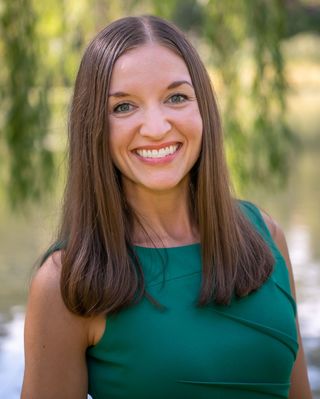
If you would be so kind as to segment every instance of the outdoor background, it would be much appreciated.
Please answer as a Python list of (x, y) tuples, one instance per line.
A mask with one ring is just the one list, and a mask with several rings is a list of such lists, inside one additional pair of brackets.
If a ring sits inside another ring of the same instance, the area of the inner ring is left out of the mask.
[(0, 282), (0, 398), (19, 399), (23, 372), (23, 322), (29, 282), (37, 260), (53, 240), (60, 213), (60, 207), (65, 177), (68, 108), (81, 55), (88, 42), (97, 32), (111, 21), (121, 16), (151, 13), (171, 19), (185, 31), (200, 53), (210, 73), (222, 114), (227, 156), (237, 196), (254, 201), (277, 220), (286, 233), (296, 281), (299, 317), (308, 363), (308, 371), (315, 397), (320, 399), (320, 141), (320, 0), (168, 0), (52, 0), (48, 1), (24, 0), (0, 0)]

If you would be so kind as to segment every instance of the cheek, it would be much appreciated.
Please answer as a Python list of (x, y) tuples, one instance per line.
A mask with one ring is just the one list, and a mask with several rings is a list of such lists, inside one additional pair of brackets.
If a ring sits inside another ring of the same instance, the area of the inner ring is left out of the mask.
[(184, 115), (183, 122), (185, 129), (188, 133), (189, 138), (194, 141), (198, 143), (198, 142), (201, 143), (203, 127), (203, 124), (201, 116), (196, 106), (195, 109), (191, 110), (187, 113)]
[(201, 128), (202, 124), (202, 120), (201, 115), (199, 110), (198, 105), (196, 101), (193, 101), (185, 110), (184, 115), (184, 119), (189, 122), (188, 123), (199, 127), (197, 128)]
[(117, 121), (109, 124), (109, 130), (110, 128), (109, 137), (109, 148), (112, 162), (121, 173), (124, 173), (127, 167), (128, 161), (128, 153), (130, 150), (132, 139), (132, 130), (124, 127), (124, 124)]
[(117, 148), (118, 150), (122, 148), (129, 148), (130, 144), (134, 137), (137, 127), (137, 118), (131, 117), (127, 117), (125, 118), (111, 118), (109, 122), (109, 126), (110, 144), (113, 148)]
[(110, 120), (109, 125), (109, 135), (110, 149), (113, 151), (118, 151), (124, 146), (128, 143), (130, 132), (130, 126), (131, 125), (127, 126), (128, 124), (125, 120), (117, 119), (116, 120), (115, 118)]

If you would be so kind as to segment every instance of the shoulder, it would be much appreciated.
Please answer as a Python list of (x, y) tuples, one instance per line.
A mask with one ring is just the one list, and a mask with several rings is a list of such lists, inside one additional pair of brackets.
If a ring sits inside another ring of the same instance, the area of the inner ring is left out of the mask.
[(36, 272), (32, 279), (29, 292), (29, 301), (35, 297), (41, 300), (41, 304), (45, 304), (48, 302), (55, 302), (55, 304), (60, 301), (61, 297), (60, 290), (61, 262), (61, 251), (58, 251), (51, 254), (39, 268)]
[(60, 286), (61, 264), (61, 252), (55, 252), (49, 256), (36, 272), (32, 279), (29, 291), (29, 305), (33, 300), (40, 305), (44, 306), (51, 302), (52, 303), (57, 304), (60, 300)]
[(260, 210), (260, 211), (265, 223), (267, 226), (272, 238), (284, 259), (289, 273), (291, 290), (294, 297), (295, 297), (295, 291), (293, 273), (288, 247), (285, 235), (281, 227), (269, 214), (264, 211)]
[(26, 316), (26, 332), (34, 333), (35, 337), (39, 337), (43, 336), (46, 340), (54, 339), (54, 335), (63, 331), (61, 338), (66, 344), (70, 338), (74, 347), (77, 346), (80, 351), (84, 351), (88, 346), (96, 344), (100, 339), (103, 334), (105, 326), (105, 316), (85, 317), (74, 314), (67, 307), (62, 298), (60, 286), (60, 282), (62, 266), (61, 257), (61, 251), (55, 251), (49, 256), (37, 271), (32, 279), (29, 292)]
[(29, 292), (29, 297), (27, 309), (27, 316), (31, 316), (31, 319), (40, 322), (44, 327), (53, 324), (51, 320), (54, 320), (54, 328), (63, 327), (66, 335), (70, 329), (74, 333), (79, 333), (79, 339), (85, 341), (88, 329), (87, 324), (87, 320), (72, 313), (68, 310), (62, 298), (60, 287), (60, 279), (62, 266), (61, 263), (61, 251), (56, 251), (50, 255), (37, 271), (32, 280)]
[(46, 329), (64, 331), (64, 339), (68, 339), (68, 334), (72, 339), (74, 344), (78, 344), (79, 348), (85, 349), (89, 346), (94, 344), (100, 339), (104, 316), (85, 318), (70, 312), (64, 302), (61, 294), (60, 283), (62, 264), (61, 259), (62, 251), (55, 251), (48, 257), (35, 274), (32, 280), (29, 292), (29, 297), (27, 309), (27, 321), (29, 319)]
[(45, 262), (38, 269), (32, 279), (30, 288), (30, 292), (36, 291), (40, 293), (42, 289), (48, 289), (51, 294), (54, 292), (57, 293), (60, 284), (61, 266), (61, 251), (56, 251), (46, 258)]
[(273, 240), (274, 241), (281, 252), (282, 253), (287, 251), (287, 245), (285, 235), (282, 228), (281, 227), (269, 214), (262, 210), (260, 210), (262, 216), (265, 223), (266, 224), (271, 235)]
[(25, 370), (21, 398), (48, 398), (59, 397), (63, 391), (64, 397), (77, 398), (84, 397), (87, 389), (87, 381), (85, 359), (85, 352), (88, 345), (89, 333), (88, 324), (86, 320), (71, 313), (64, 304), (60, 291), (61, 259), (61, 253), (56, 252), (49, 256), (33, 277), (29, 293), (25, 323), (24, 341), (25, 351)]
[(21, 398), (43, 398), (48, 399), (60, 397), (62, 392), (65, 398), (85, 398), (87, 391), (87, 380), (86, 353), (87, 347), (95, 343), (97, 332), (102, 331), (97, 329), (97, 318), (86, 318), (76, 315), (69, 311), (62, 298), (60, 287), (60, 279), (62, 266), (61, 259), (61, 252), (57, 251), (50, 255), (34, 275), (30, 288), (26, 314), (24, 336), (25, 358), (25, 368)]
[(262, 232), (267, 231), (269, 235), (275, 243), (282, 254), (287, 251), (287, 246), (285, 236), (283, 231), (279, 224), (266, 212), (258, 207), (254, 204), (248, 201), (240, 200), (239, 203), (243, 210), (244, 208), (246, 214), (251, 220), (255, 224), (259, 225)]

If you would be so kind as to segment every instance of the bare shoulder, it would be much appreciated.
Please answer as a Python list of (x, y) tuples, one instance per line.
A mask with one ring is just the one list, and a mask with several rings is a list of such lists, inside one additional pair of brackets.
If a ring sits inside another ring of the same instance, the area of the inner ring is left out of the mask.
[[(61, 252), (57, 251), (52, 254), (37, 271), (32, 280), (29, 293), (28, 309), (27, 310), (32, 313), (37, 310), (36, 316), (41, 316), (41, 312), (45, 312), (47, 319), (49, 315), (54, 316), (56, 323), (62, 323), (67, 320), (69, 324), (65, 326), (66, 330), (70, 327), (75, 327), (76, 324), (86, 325), (87, 320), (74, 314), (69, 311), (63, 301), (60, 290), (61, 262)], [(46, 313), (49, 310), (49, 314)]]
[(62, 252), (58, 251), (51, 254), (36, 272), (32, 279), (29, 291), (29, 302), (34, 297), (40, 296), (42, 300), (40, 304), (44, 304), (43, 301), (55, 301), (59, 302), (60, 296), (60, 287), (61, 265), (61, 253)]
[(36, 313), (40, 318), (43, 312), (43, 317), (47, 317), (49, 310), (51, 317), (54, 318), (56, 327), (60, 325), (67, 334), (69, 331), (73, 338), (77, 338), (85, 349), (89, 346), (97, 343), (100, 339), (104, 331), (105, 325), (105, 316), (103, 315), (87, 318), (76, 315), (70, 312), (63, 301), (60, 289), (60, 281), (62, 265), (61, 264), (61, 250), (53, 253), (37, 271), (32, 281), (29, 296), (28, 313)]
[(55, 397), (66, 398), (85, 398), (87, 390), (87, 380), (85, 358), (85, 352), (89, 342), (89, 325), (88, 320), (71, 313), (64, 304), (60, 290), (61, 260), (61, 254), (57, 252), (49, 257), (36, 273), (31, 283), (27, 308), (25, 324), (25, 372), (21, 399), (37, 398), (50, 399)]

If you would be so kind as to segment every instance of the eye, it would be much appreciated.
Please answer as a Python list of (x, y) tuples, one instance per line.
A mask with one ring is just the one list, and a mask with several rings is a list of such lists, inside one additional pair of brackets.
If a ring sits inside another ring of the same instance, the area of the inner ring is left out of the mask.
[(178, 93), (173, 95), (168, 99), (168, 103), (169, 102), (173, 104), (179, 104), (185, 102), (187, 99), (188, 101), (188, 96), (187, 96), (183, 94)]
[(120, 104), (119, 104), (113, 108), (113, 112), (116, 113), (125, 113), (129, 112), (133, 110), (133, 106), (131, 104), (127, 103), (122, 103)]

